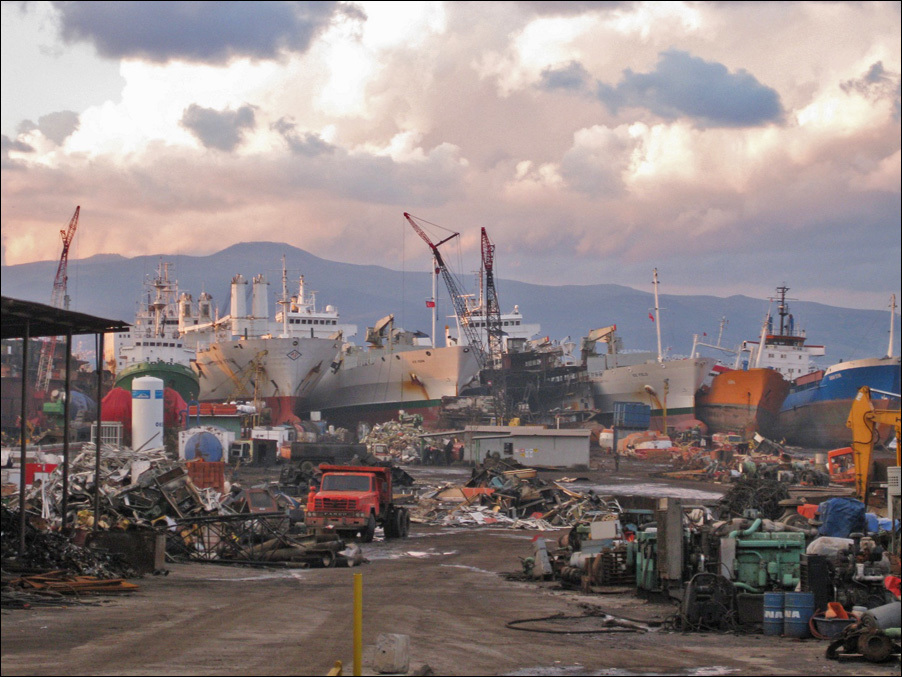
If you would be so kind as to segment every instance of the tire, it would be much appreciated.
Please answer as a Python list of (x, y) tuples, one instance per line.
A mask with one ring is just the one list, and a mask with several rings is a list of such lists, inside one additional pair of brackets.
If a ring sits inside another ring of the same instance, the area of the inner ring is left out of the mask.
[(399, 537), (397, 521), (397, 510), (391, 510), (385, 517), (383, 524), (385, 539), (393, 539)]
[(361, 542), (368, 543), (373, 542), (376, 526), (376, 521), (374, 515), (370, 514), (367, 524), (360, 533)]
[(410, 527), (410, 516), (408, 511), (405, 507), (398, 510), (399, 518), (399, 538), (408, 538)]
[(313, 462), (309, 461), (303, 461), (300, 465), (300, 471), (308, 475), (314, 474), (316, 467)]

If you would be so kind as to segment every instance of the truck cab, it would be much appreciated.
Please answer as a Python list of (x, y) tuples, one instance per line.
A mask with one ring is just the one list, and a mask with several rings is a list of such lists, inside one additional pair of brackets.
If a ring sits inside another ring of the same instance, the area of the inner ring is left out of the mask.
[(406, 509), (395, 507), (392, 502), (391, 468), (358, 466), (336, 466), (324, 464), (319, 467), (323, 474), (319, 490), (309, 492), (305, 522), (308, 528), (318, 533), (333, 531), (350, 536), (358, 534), (363, 542), (371, 542), (377, 526), (382, 526), (387, 538), (406, 536), (409, 526), (409, 516)]

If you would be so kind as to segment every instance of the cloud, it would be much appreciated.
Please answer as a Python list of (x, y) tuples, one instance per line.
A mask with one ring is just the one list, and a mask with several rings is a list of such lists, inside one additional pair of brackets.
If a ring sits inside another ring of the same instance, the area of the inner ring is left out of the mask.
[(902, 101), (900, 101), (900, 92), (902, 92), (902, 80), (899, 73), (891, 73), (885, 69), (882, 60), (871, 65), (867, 72), (859, 78), (847, 80), (840, 84), (841, 89), (848, 94), (856, 93), (871, 101), (877, 101), (884, 99), (892, 101), (894, 118), (898, 121), (900, 117), (900, 110), (902, 110)]
[(336, 2), (53, 2), (60, 15), (61, 36), (68, 43), (87, 41), (94, 44), (100, 55), (111, 59), (129, 58), (160, 62), (176, 60), (221, 64), (237, 57), (256, 59), (277, 59), (286, 51), (305, 52), (314, 37), (329, 25), (337, 12), (360, 14), (354, 7), (342, 7)]
[(241, 143), (244, 130), (253, 129), (255, 125), (254, 110), (252, 106), (246, 105), (235, 111), (229, 109), (221, 111), (211, 109), (192, 104), (185, 110), (181, 120), (181, 125), (193, 133), (205, 147), (226, 151), (232, 151)]
[(27, 119), (20, 124), (18, 129), (20, 133), (35, 130), (39, 131), (44, 137), (54, 142), (57, 146), (62, 145), (67, 138), (78, 129), (80, 120), (77, 112), (67, 110), (51, 113), (40, 117), (37, 124)]
[(17, 139), (11, 139), (3, 134), (0, 138), (0, 167), (5, 170), (22, 168), (20, 164), (8, 156), (10, 152), (32, 153), (36, 150), (30, 145)]
[(295, 122), (289, 118), (283, 116), (269, 127), (280, 134), (284, 139), (293, 153), (305, 156), (311, 157), (325, 153), (334, 153), (335, 147), (323, 140), (319, 135), (309, 132), (302, 135), (297, 132)]
[(623, 78), (615, 87), (599, 82), (597, 96), (614, 112), (623, 107), (642, 107), (667, 120), (689, 117), (707, 126), (740, 127), (754, 126), (780, 121), (784, 114), (777, 91), (758, 82), (755, 77), (743, 69), (732, 73), (721, 63), (706, 61), (683, 51), (672, 49), (661, 53), (656, 69), (648, 73), (636, 73), (627, 68), (623, 73)]
[(554, 68), (548, 68), (542, 71), (541, 75), (540, 88), (549, 91), (560, 89), (579, 92), (586, 91), (591, 80), (591, 76), (582, 64), (576, 61), (572, 61), (565, 65)]

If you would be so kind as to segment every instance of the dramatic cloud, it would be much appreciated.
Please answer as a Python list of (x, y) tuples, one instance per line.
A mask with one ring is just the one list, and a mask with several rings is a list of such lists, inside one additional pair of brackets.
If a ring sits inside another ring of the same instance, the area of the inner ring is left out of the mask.
[[(243, 6), (191, 4), (56, 6), (36, 3), (24, 14), (4, 3), (2, 223), (6, 259), (13, 264), (58, 257), (56, 233), (78, 203), (85, 222), (74, 258), (107, 251), (129, 256), (170, 251), (203, 254), (246, 240), (285, 241), (332, 260), (428, 271), (430, 253), (401, 217), (404, 210), (461, 233), (454, 268), (466, 278), (479, 259), (479, 226), (486, 226), (496, 244), (500, 277), (547, 284), (614, 283), (650, 289), (650, 270), (658, 266), (669, 293), (768, 294), (784, 280), (804, 299), (881, 308), (901, 275), (899, 78), (902, 56), (898, 3), (361, 3), (357, 12), (318, 4), (296, 39), (300, 3)], [(66, 97), (38, 99), (31, 92), (92, 91), (100, 66), (114, 66), (113, 90), (79, 104)], [(33, 64), (35, 83), (57, 62), (66, 87), (25, 87), (11, 75)], [(99, 58), (92, 47), (108, 39), (117, 62)], [(65, 119), (47, 115), (64, 109), (79, 114), (74, 132)], [(55, 60), (36, 61), (26, 45), (41, 45)], [(243, 16), (242, 34), (217, 30)], [(139, 12), (148, 12), (147, 32), (133, 27)], [(9, 101), (28, 99), (29, 107), (8, 108)], [(68, 43), (53, 30), (69, 26)], [(105, 20), (81, 24), (92, 13)]]
[(23, 121), (19, 126), (19, 132), (26, 132), (34, 130), (39, 131), (44, 137), (52, 141), (57, 145), (61, 145), (68, 137), (79, 128), (79, 115), (72, 111), (60, 111), (41, 116), (36, 124), (29, 120)]
[(758, 82), (756, 78), (743, 69), (731, 74), (721, 63), (709, 62), (680, 50), (669, 50), (662, 53), (655, 70), (648, 73), (636, 73), (629, 69), (624, 71), (623, 78), (615, 87), (599, 82), (597, 96), (615, 112), (622, 107), (642, 107), (665, 119), (692, 118), (705, 125), (735, 127), (753, 126), (781, 120), (783, 113), (779, 95), (775, 90)]
[(587, 70), (580, 63), (573, 61), (566, 65), (556, 68), (549, 68), (542, 71), (540, 87), (549, 91), (560, 89), (581, 92), (586, 91), (591, 81), (591, 77)]
[(340, 5), (336, 2), (192, 2), (170, 1), (144, 2), (71, 2), (53, 2), (60, 12), (61, 34), (69, 42), (88, 41), (94, 44), (101, 55), (110, 58), (134, 58), (163, 63), (173, 59), (210, 63), (224, 63), (235, 57), (249, 57), (253, 59), (276, 59), (285, 51), (306, 51), (315, 35), (328, 26)]
[(34, 153), (34, 148), (28, 144), (17, 139), (11, 139), (5, 135), (0, 136), (0, 153), (2, 153), (2, 157), (0, 157), (0, 167), (4, 170), (18, 169), (19, 165), (8, 156), (11, 151), (23, 153)]
[(296, 124), (288, 118), (283, 117), (271, 125), (271, 129), (279, 133), (285, 140), (292, 152), (297, 154), (311, 157), (325, 153), (332, 153), (336, 148), (329, 144), (316, 134), (309, 132), (300, 135), (296, 130)]
[(192, 104), (185, 111), (181, 121), (182, 126), (191, 131), (205, 147), (226, 151), (233, 151), (241, 142), (245, 130), (252, 130), (255, 125), (255, 119), (253, 107), (246, 105), (235, 111), (229, 110), (218, 111)]
[(895, 120), (900, 120), (900, 110), (902, 110), (902, 101), (900, 95), (902, 91), (902, 80), (899, 73), (890, 73), (886, 71), (882, 62), (878, 61), (872, 65), (862, 77), (845, 81), (841, 85), (841, 89), (847, 93), (856, 93), (870, 100), (875, 101), (882, 99), (887, 99), (893, 102)]

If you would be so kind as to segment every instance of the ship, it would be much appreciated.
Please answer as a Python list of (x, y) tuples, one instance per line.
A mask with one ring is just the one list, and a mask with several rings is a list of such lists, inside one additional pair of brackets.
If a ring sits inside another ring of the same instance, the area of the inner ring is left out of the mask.
[[(698, 417), (707, 425), (709, 433), (741, 433), (747, 440), (756, 432), (768, 438), (779, 437), (778, 418), (783, 403), (789, 392), (792, 381), (804, 377), (817, 369), (811, 358), (825, 355), (825, 346), (808, 344), (805, 329), (796, 329), (786, 296), (789, 288), (784, 285), (777, 288), (779, 330), (774, 332), (773, 319), (769, 308), (762, 326), (759, 341), (745, 341), (735, 353), (736, 358), (733, 369), (721, 369), (697, 396)], [(698, 346), (709, 345), (699, 342), (695, 336), (693, 351), (694, 356)], [(725, 350), (718, 344), (709, 347)]]
[(196, 353), (193, 367), (199, 378), (199, 402), (250, 401), (266, 411), (273, 425), (297, 422), (300, 414), (309, 410), (307, 400), (338, 356), (346, 337), (356, 335), (357, 326), (342, 324), (337, 309), (330, 304), (318, 310), (315, 292), (307, 292), (303, 275), (299, 276), (297, 293), (289, 297), (286, 270), (283, 257), (281, 307), (272, 320), (269, 316), (268, 282), (263, 274), (255, 276), (252, 281), (251, 306), (248, 310), (246, 296), (247, 280), (240, 273), (231, 279), (230, 314), (221, 318), (210, 318), (212, 302), (205, 292), (198, 302), (197, 313), (204, 321), (194, 321), (192, 299), (186, 295), (181, 302), (182, 339), (194, 345)]
[(187, 402), (196, 400), (199, 394), (199, 380), (191, 365), (196, 351), (182, 339), (180, 335), (178, 283), (170, 278), (170, 263), (161, 261), (153, 278), (145, 279), (144, 298), (140, 301), (133, 325), (126, 331), (113, 334), (106, 360), (115, 373), (114, 386), (130, 391), (132, 382), (135, 378), (150, 376), (161, 379), (167, 387), (174, 389)]
[[(605, 425), (612, 425), (615, 402), (631, 402), (649, 405), (651, 410), (651, 426), (665, 432), (671, 429), (680, 431), (692, 428), (700, 423), (696, 413), (696, 394), (711, 372), (716, 362), (713, 358), (694, 357), (675, 359), (664, 359), (661, 343), (660, 310), (658, 299), (658, 278), (656, 269), (654, 275), (655, 305), (653, 319), (656, 323), (658, 352), (623, 352), (621, 339), (616, 334), (616, 324), (591, 331), (582, 341), (582, 362), (586, 369), (599, 421)], [(598, 343), (605, 344), (606, 349), (599, 354)]]
[(435, 347), (427, 334), (395, 327), (393, 315), (388, 315), (367, 330), (365, 346), (347, 343), (336, 360), (327, 371), (309, 399), (309, 408), (318, 412), (332, 424), (353, 428), (360, 422), (374, 424), (397, 418), (401, 412), (407, 415), (419, 415), (427, 426), (436, 421), (443, 398), (456, 397), (478, 377), (479, 367), (475, 353), (469, 346), (451, 343), (443, 347)]
[[(872, 403), (877, 410), (899, 409), (901, 375), (900, 356), (893, 356), (896, 302), (893, 295), (890, 306), (891, 312), (889, 346), (886, 355), (840, 362), (824, 370), (814, 372), (796, 379), (782, 405), (778, 419), (779, 435), (789, 444), (818, 449), (832, 449), (850, 445), (851, 433), (846, 425), (853, 402), (862, 386), (870, 386)], [(877, 426), (878, 443), (886, 444), (894, 432), (887, 426)]]

